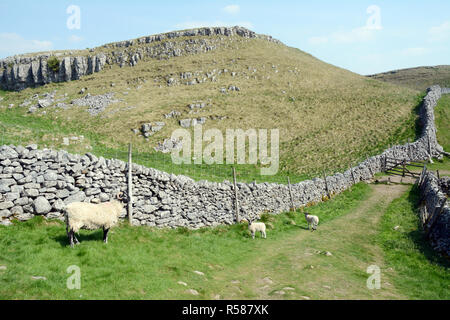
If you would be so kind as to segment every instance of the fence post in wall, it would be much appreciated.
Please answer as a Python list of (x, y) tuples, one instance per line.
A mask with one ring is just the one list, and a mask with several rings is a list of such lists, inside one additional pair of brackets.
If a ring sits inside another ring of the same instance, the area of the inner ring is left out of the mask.
[(325, 184), (326, 192), (329, 199), (331, 199), (330, 193), (329, 190), (327, 181), (325, 171), (323, 171), (323, 175)]
[(366, 160), (367, 162), (367, 166), (369, 170), (371, 177), (374, 177), (374, 175), (370, 166), (370, 163), (368, 155)]
[(409, 161), (410, 161), (414, 160), (412, 158), (411, 147), (410, 143), (410, 139), (408, 137), (408, 145), (407, 143), (408, 149), (408, 153)]
[(290, 194), (291, 206), (290, 210), (293, 211), (295, 211), (294, 202), (292, 192), (290, 180), (289, 175), (287, 178), (288, 182), (289, 194)]
[(353, 185), (357, 184), (356, 183), (356, 181), (354, 177), (353, 169), (351, 164), (350, 162), (349, 168), (350, 166), (350, 171), (353, 182)]
[(238, 197), (237, 188), (236, 175), (236, 171), (234, 166), (233, 169), (233, 176), (234, 184), (235, 202), (235, 209), (236, 223), (239, 224), (239, 206)]
[(132, 223), (132, 216), (133, 214), (132, 209), (133, 205), (132, 186), (132, 145), (133, 144), (129, 143), (128, 154), (128, 207), (127, 205), (128, 213), (128, 219), (130, 226)]

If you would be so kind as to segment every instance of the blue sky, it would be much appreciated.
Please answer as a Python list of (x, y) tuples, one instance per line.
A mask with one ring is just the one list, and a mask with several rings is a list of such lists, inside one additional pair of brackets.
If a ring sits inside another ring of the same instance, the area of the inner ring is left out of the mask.
[[(259, 33), (269, 34), (290, 46), (298, 48), (334, 65), (362, 74), (369, 74), (403, 68), (427, 65), (450, 64), (450, 1), (414, 1), (374, 1), (270, 1), (258, 0), (241, 1), (229, 0), (151, 1), (57, 0), (51, 1), (1, 0), (0, 5), (0, 58), (27, 52), (94, 47), (110, 42), (124, 40), (157, 33), (200, 26), (241, 25)], [(71, 4), (80, 8), (80, 29), (68, 29), (67, 20), (75, 13), (66, 11)]]

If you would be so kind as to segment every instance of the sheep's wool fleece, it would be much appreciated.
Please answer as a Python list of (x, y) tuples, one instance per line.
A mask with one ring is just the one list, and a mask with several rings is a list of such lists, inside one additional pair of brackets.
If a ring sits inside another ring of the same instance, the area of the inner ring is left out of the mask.
[(249, 227), (250, 231), (254, 232), (257, 231), (265, 231), (266, 227), (264, 223), (259, 222), (257, 223), (252, 223)]
[(75, 232), (77, 232), (81, 229), (93, 230), (103, 228), (108, 229), (117, 224), (120, 215), (123, 208), (122, 204), (116, 201), (108, 202), (99, 204), (83, 203), (72, 203), (66, 206), (66, 211), (69, 227)]

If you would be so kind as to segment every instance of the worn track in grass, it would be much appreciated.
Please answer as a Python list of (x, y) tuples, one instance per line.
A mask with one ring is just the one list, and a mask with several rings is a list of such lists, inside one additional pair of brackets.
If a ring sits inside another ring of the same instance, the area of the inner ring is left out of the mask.
[[(372, 185), (373, 191), (371, 197), (355, 210), (328, 223), (319, 226), (317, 231), (313, 232), (300, 228), (296, 235), (282, 242), (268, 243), (264, 254), (244, 265), (241, 265), (233, 271), (227, 270), (217, 274), (211, 280), (215, 282), (216, 292), (205, 293), (205, 299), (239, 299), (402, 299), (406, 297), (398, 292), (390, 279), (395, 275), (393, 270), (385, 269), (382, 250), (375, 242), (380, 218), (390, 203), (407, 191), (408, 186), (395, 184), (389, 185)], [(369, 265), (378, 265), (381, 270), (381, 290), (369, 290), (365, 284), (369, 275), (365, 272)], [(332, 256), (323, 254), (328, 251)], [(265, 241), (259, 238), (254, 241)]]

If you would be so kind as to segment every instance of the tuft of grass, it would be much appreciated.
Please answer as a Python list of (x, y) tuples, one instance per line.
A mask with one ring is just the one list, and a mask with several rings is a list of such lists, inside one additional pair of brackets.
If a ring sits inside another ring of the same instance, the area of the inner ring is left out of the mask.
[[(394, 285), (407, 295), (410, 299), (448, 299), (450, 295), (450, 274), (449, 269), (450, 265), (449, 261), (439, 256), (431, 247), (425, 238), (421, 227), (417, 209), (416, 207), (419, 200), (419, 191), (415, 185), (410, 191), (390, 204), (382, 218), (381, 225), (381, 231), (379, 235), (378, 240), (384, 251), (386, 266), (388, 268), (393, 268), (397, 275), (394, 279)], [(399, 226), (398, 230), (392, 229), (396, 226)]]

